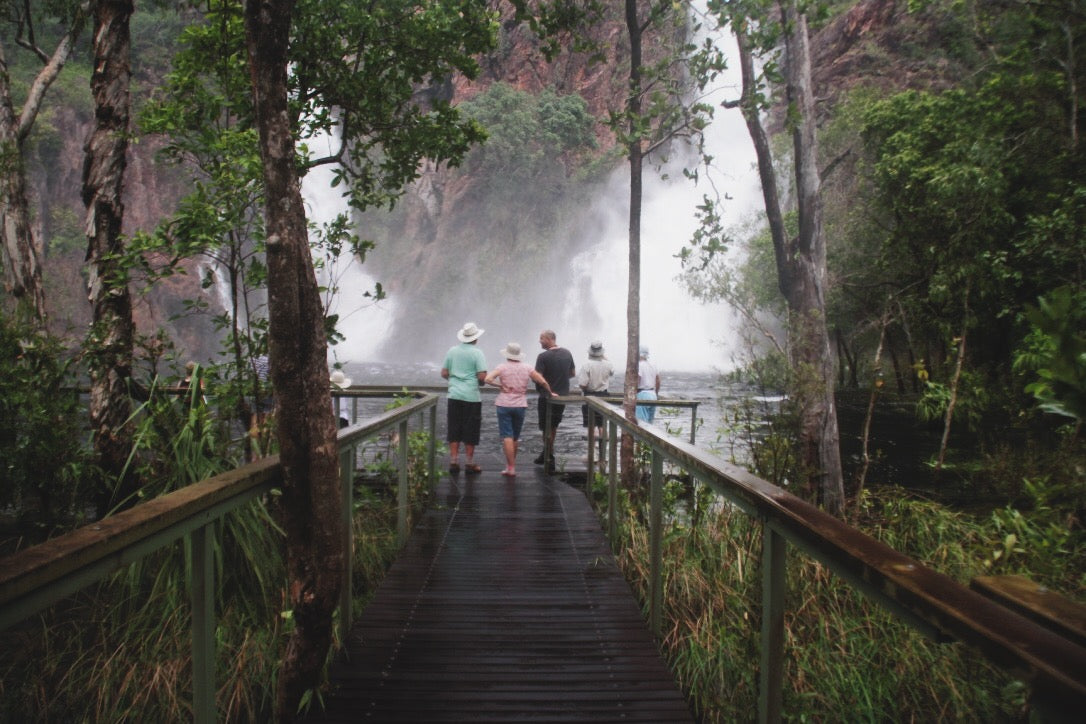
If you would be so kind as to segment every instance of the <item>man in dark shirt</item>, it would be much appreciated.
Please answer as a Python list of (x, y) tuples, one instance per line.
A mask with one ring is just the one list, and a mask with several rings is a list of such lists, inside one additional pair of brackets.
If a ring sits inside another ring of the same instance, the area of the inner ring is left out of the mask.
[[(577, 375), (572, 354), (568, 350), (557, 345), (555, 331), (545, 330), (540, 334), (539, 341), (544, 351), (537, 356), (535, 368), (546, 380), (555, 395), (562, 396), (569, 394), (570, 379)], [(552, 405), (550, 410), (551, 422), (550, 430), (546, 430), (547, 406), (547, 394), (539, 384), (536, 389), (540, 393), (538, 403), (539, 428), (543, 432), (544, 449), (534, 461), (537, 465), (547, 463), (547, 467), (553, 469), (554, 463), (554, 442), (557, 428), (563, 416), (564, 405)]]

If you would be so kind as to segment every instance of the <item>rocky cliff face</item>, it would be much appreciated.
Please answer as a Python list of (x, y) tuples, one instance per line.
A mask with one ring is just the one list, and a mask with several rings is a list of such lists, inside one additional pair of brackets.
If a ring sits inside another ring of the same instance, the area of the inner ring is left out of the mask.
[[(43, 275), (52, 330), (79, 344), (91, 320), (83, 269), (86, 243), (83, 226), (86, 211), (81, 198), (84, 143), (91, 129), (92, 118), (71, 107), (52, 108), (49, 116), (53, 129), (44, 142), (30, 148), (29, 176), (35, 216), (35, 236), (43, 245)], [(178, 274), (144, 290), (136, 279), (136, 285), (142, 293), (133, 297), (138, 333), (148, 338), (161, 331), (177, 345), (179, 356), (204, 358), (213, 351), (207, 341), (214, 338), (209, 319), (174, 317), (183, 314), (183, 301), (204, 296), (197, 274)], [(176, 169), (160, 165), (154, 156), (162, 144), (152, 137), (130, 145), (124, 191), (124, 233), (130, 236), (140, 231), (150, 231), (173, 210), (185, 192), (184, 181)], [(183, 265), (188, 272), (196, 269), (196, 262)]]

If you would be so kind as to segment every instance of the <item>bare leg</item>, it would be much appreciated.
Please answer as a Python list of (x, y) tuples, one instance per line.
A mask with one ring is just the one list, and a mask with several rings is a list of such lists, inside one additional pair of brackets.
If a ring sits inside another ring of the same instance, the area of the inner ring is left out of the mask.
[(466, 465), (471, 465), (473, 462), (473, 458), (475, 449), (475, 445), (465, 443)]
[(449, 442), (450, 464), (454, 464), (458, 462), (459, 452), (459, 442)]
[(515, 468), (515, 463), (517, 448), (516, 440), (510, 437), (507, 437), (502, 439), (503, 450), (506, 458), (507, 468), (511, 470)]

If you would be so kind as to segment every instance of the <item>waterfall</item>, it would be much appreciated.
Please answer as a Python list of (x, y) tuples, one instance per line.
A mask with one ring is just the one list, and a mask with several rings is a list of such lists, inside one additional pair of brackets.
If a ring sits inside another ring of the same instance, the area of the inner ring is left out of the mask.
[[(337, 258), (323, 260), (316, 270), (318, 284), (326, 289), (324, 301), (327, 313), (339, 315), (339, 328), (346, 338), (330, 348), (330, 357), (338, 361), (363, 361), (373, 359), (380, 341), (390, 334), (395, 318), (396, 300), (386, 299), (376, 302), (364, 293), (374, 289), (376, 280), (366, 272), (363, 264), (348, 249)], [(350, 210), (341, 190), (331, 186), (335, 170), (331, 165), (314, 167), (302, 180), (302, 189), (308, 223), (319, 227), (334, 220), (340, 214), (350, 214)], [(322, 143), (331, 147), (331, 138), (317, 137), (310, 142), (311, 149)]]
[[(695, 210), (707, 191), (682, 175), (683, 154), (677, 153), (660, 174), (647, 162), (644, 167), (641, 230), (640, 339), (650, 350), (650, 358), (663, 370), (697, 371), (732, 368), (730, 340), (734, 337), (734, 313), (725, 304), (703, 304), (692, 299), (677, 279), (682, 270), (676, 255), (690, 241), (697, 226)], [(595, 339), (603, 341), (611, 359), (620, 365), (624, 362), (628, 265), (629, 168), (625, 165), (615, 170), (604, 194), (594, 203), (589, 235), (581, 241), (584, 250), (570, 261), (573, 275), (564, 309), (563, 325), (579, 351)], [(722, 101), (739, 98), (739, 68), (729, 68), (710, 90), (706, 101), (716, 105), (716, 114), (705, 135), (706, 152), (714, 158), (713, 182), (729, 199), (724, 209), (729, 227), (745, 221), (761, 204), (755, 153), (740, 111), (720, 109)], [(727, 49), (729, 59), (738, 58), (734, 37), (729, 31), (717, 31), (717, 44)]]
[[(572, 240), (575, 253), (559, 260), (562, 287), (534, 297), (553, 301), (517, 307), (516, 300), (487, 298), (487, 280), (471, 279), (465, 298), (479, 297), (473, 306), (463, 298), (431, 305), (412, 305), (409, 282), (389, 299), (376, 304), (360, 294), (375, 282), (357, 261), (343, 257), (320, 271), (322, 285), (336, 280), (339, 291), (329, 310), (340, 315), (340, 329), (348, 339), (332, 350), (338, 360), (351, 363), (382, 362), (440, 364), (440, 353), (455, 342), (454, 332), (469, 319), (488, 329), (484, 351), (490, 360), (496, 360), (496, 351), (506, 340), (515, 340), (531, 351), (540, 328), (554, 327), (560, 344), (572, 350), (576, 360), (585, 359), (590, 342), (602, 340), (610, 358), (620, 370), (625, 362), (628, 238), (629, 169), (624, 163), (613, 172), (602, 194), (591, 203), (588, 215), (579, 228), (581, 238)], [(659, 171), (647, 160), (643, 177), (641, 276), (641, 342), (650, 348), (650, 357), (662, 371), (703, 371), (731, 369), (735, 323), (731, 310), (724, 304), (704, 304), (690, 298), (678, 277), (682, 268), (676, 256), (690, 241), (697, 225), (695, 210), (707, 192), (703, 168), (701, 186), (682, 175), (684, 154), (676, 152), (667, 166)], [(705, 100), (716, 105), (716, 115), (706, 132), (706, 151), (714, 158), (713, 183), (728, 199), (724, 210), (727, 226), (739, 225), (759, 206), (760, 196), (753, 148), (739, 110), (721, 110), (719, 103), (739, 97), (739, 69), (728, 69)], [(322, 223), (347, 210), (339, 189), (330, 187), (331, 169), (316, 169), (304, 179), (303, 189), (311, 222)], [(382, 341), (391, 339), (398, 332), (396, 360), (382, 353)], [(729, 58), (736, 58), (734, 36), (720, 30)], [(452, 274), (472, 265), (459, 258), (448, 261)], [(537, 278), (552, 289), (555, 282), (540, 272)], [(516, 263), (515, 255), (509, 254), (502, 263)], [(433, 246), (440, 255), (441, 238)], [(421, 319), (430, 326), (417, 327)]]

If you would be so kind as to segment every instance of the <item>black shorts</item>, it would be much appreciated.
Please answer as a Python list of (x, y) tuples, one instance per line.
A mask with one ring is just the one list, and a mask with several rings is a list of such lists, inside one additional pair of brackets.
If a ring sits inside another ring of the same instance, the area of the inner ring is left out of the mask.
[[(598, 412), (592, 411), (592, 417), (594, 422), (594, 426), (598, 427), (602, 427), (604, 423), (604, 417)], [(588, 427), (589, 411), (588, 405), (582, 405), (582, 427)], [(601, 391), (585, 391), (583, 395), (590, 396), (598, 396), (605, 397), (609, 394), (607, 390)]]
[(462, 443), (469, 445), (478, 445), (480, 437), (482, 403), (451, 399), (447, 399), (447, 413), (448, 427), (446, 441)]
[[(538, 425), (540, 430), (544, 430), (547, 411), (547, 397), (541, 394), (538, 399)], [(552, 429), (557, 428), (562, 419), (565, 407), (564, 405), (550, 405), (551, 425)]]

